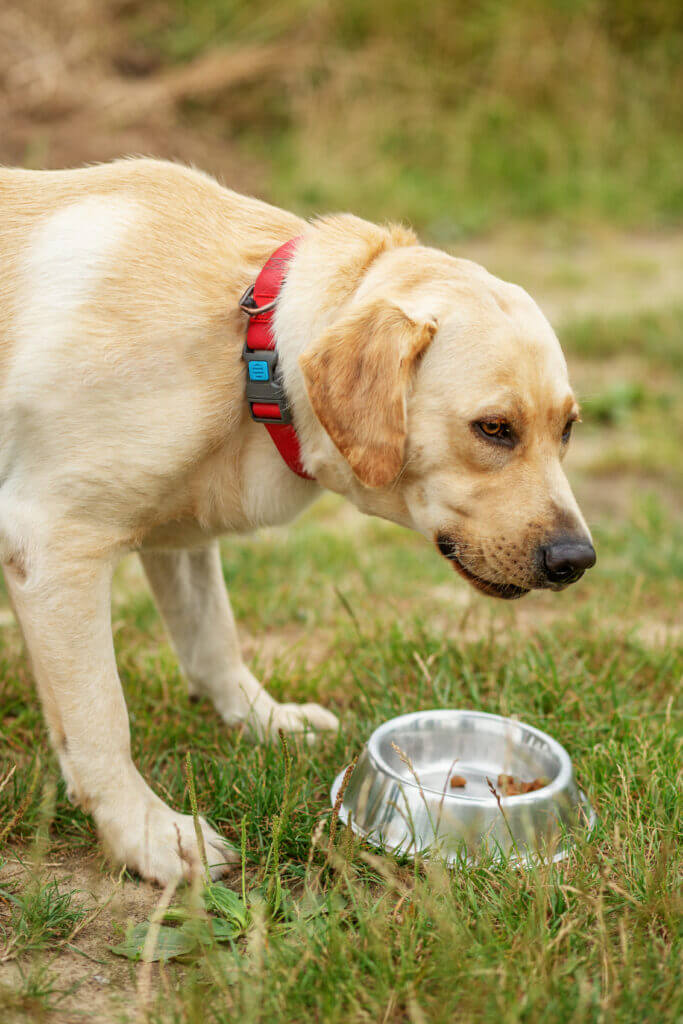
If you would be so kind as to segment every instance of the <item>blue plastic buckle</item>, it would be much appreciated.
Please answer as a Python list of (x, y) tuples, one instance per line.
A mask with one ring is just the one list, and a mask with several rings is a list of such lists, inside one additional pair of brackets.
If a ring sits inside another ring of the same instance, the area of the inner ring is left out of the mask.
[[(250, 350), (245, 342), (242, 357), (247, 366), (246, 395), (251, 415), (255, 422), (274, 424), (287, 424), (293, 422), (286, 397), (282, 387), (277, 367), (278, 357), (276, 350)], [(253, 410), (253, 404), (262, 404), (277, 405), (280, 411), (280, 418), (257, 416)]]

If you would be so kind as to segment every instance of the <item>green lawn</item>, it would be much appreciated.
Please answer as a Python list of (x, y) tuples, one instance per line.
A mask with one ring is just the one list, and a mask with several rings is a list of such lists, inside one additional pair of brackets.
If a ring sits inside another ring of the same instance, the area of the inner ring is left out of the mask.
[[(681, 407), (674, 399), (680, 380), (680, 312), (568, 324), (562, 332), (579, 392), (587, 397), (568, 468), (595, 532), (599, 564), (580, 583), (561, 595), (536, 594), (511, 605), (492, 602), (469, 591), (424, 540), (386, 524), (357, 516), (328, 496), (290, 528), (224, 542), (224, 571), (252, 661), (277, 697), (326, 701), (342, 716), (341, 733), (309, 749), (254, 746), (222, 725), (208, 705), (191, 706), (152, 604), (131, 565), (120, 571), (114, 620), (118, 658), (131, 715), (135, 758), (156, 789), (179, 808), (191, 809), (183, 758), (190, 750), (200, 810), (243, 851), (243, 867), (226, 881), (237, 895), (228, 907), (187, 888), (174, 895), (171, 940), (187, 951), (180, 959), (150, 969), (114, 955), (109, 949), (153, 914), (161, 894), (133, 878), (108, 875), (88, 818), (68, 805), (45, 732), (17, 630), (9, 623), (0, 630), (1, 781), (17, 765), (0, 794), (0, 859), (0, 1017), (10, 1020), (141, 1020), (187, 1022), (260, 1021), (678, 1021), (683, 1010), (680, 959), (680, 710), (683, 526), (679, 515)], [(448, 873), (437, 863), (405, 864), (377, 855), (340, 828), (330, 843), (329, 787), (336, 773), (358, 753), (372, 728), (394, 714), (433, 706), (470, 707), (519, 717), (551, 733), (566, 746), (600, 819), (596, 831), (564, 864), (521, 871), (489, 864)]]

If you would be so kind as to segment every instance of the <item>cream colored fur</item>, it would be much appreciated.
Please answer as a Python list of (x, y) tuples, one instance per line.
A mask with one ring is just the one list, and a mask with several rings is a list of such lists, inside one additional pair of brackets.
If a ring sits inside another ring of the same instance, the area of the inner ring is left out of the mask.
[[(472, 264), (420, 246), (402, 229), (382, 229), (347, 215), (311, 223), (225, 189), (201, 173), (154, 160), (131, 160), (82, 170), (55, 172), (0, 170), (0, 554), (9, 591), (28, 646), (46, 718), (72, 798), (92, 813), (111, 857), (159, 883), (197, 870), (198, 854), (192, 820), (169, 809), (149, 788), (131, 761), (129, 725), (114, 656), (109, 614), (112, 568), (125, 553), (138, 551), (192, 692), (209, 696), (226, 722), (245, 722), (258, 738), (285, 730), (336, 729), (336, 717), (317, 705), (277, 704), (243, 664), (215, 537), (291, 520), (325, 487), (343, 494), (363, 510), (420, 531), (432, 541), (443, 532), (456, 538), (460, 557), (471, 573), (497, 584), (536, 585), (530, 551), (559, 522), (588, 535), (560, 465), (562, 427), (575, 408), (559, 344), (530, 297)], [(282, 370), (302, 444), (303, 462), (318, 482), (301, 480), (285, 466), (263, 427), (251, 421), (245, 402), (242, 350), (246, 324), (236, 302), (273, 250), (295, 235), (303, 235), (278, 303), (274, 325)], [(524, 444), (512, 456), (494, 449), (472, 435), (470, 421), (503, 413), (524, 427)], [(214, 875), (233, 857), (232, 852), (206, 823), (202, 823)], [(351, 403), (354, 379), (363, 383), (364, 400)]]

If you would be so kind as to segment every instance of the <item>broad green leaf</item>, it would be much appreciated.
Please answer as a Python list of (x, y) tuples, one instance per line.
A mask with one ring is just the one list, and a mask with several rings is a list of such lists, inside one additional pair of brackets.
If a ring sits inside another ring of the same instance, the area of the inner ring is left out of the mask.
[[(196, 945), (196, 939), (183, 930), (161, 925), (159, 929), (149, 960), (153, 961), (168, 960), (185, 955), (193, 950)], [(151, 926), (149, 922), (141, 922), (133, 927), (121, 944), (109, 947), (111, 951), (117, 955), (136, 961), (141, 960), (148, 933)]]
[(215, 918), (212, 918), (211, 925), (214, 938), (218, 942), (224, 942), (236, 938), (244, 929), (232, 922)]
[(205, 919), (187, 919), (182, 926), (182, 931), (194, 939), (203, 946), (211, 946), (216, 942), (222, 942), (229, 941), (238, 937), (243, 929), (237, 923), (218, 918), (213, 917)]
[(210, 913), (215, 914), (238, 926), (241, 931), (246, 930), (249, 916), (248, 911), (241, 897), (232, 890), (221, 884), (212, 884), (206, 886), (203, 894), (204, 906)]

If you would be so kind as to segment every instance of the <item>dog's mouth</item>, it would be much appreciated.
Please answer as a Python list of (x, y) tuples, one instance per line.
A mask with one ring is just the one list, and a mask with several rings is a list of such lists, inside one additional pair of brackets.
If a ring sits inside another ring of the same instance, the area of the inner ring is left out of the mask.
[(529, 592), (529, 588), (523, 588), (513, 584), (501, 584), (483, 579), (464, 566), (457, 556), (454, 542), (440, 534), (436, 540), (437, 547), (442, 555), (449, 560), (457, 572), (478, 590), (486, 595), (505, 600), (512, 600), (520, 598)]

